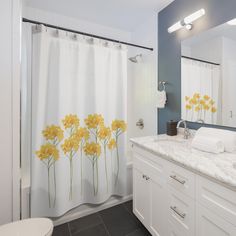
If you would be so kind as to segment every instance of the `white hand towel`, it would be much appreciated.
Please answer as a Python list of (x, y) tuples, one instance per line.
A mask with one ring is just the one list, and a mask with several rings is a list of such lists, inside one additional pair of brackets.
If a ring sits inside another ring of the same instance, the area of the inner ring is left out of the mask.
[(201, 127), (201, 128), (197, 130), (196, 135), (197, 136), (199, 135), (207, 137), (211, 137), (216, 138), (222, 141), (226, 152), (232, 152), (236, 150), (236, 132), (220, 129), (211, 128)]
[(157, 91), (157, 108), (164, 108), (166, 103), (167, 98), (166, 95), (166, 91), (164, 90), (160, 91)]
[(215, 153), (216, 154), (224, 152), (224, 145), (222, 141), (220, 139), (212, 137), (209, 137), (201, 135), (198, 135), (193, 138), (191, 146), (196, 149), (207, 152), (211, 153)]

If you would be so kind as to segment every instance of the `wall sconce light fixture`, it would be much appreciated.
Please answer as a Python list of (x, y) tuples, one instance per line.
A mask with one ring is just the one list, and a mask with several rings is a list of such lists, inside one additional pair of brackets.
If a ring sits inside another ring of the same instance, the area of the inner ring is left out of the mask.
[(184, 18), (183, 20), (179, 21), (170, 27), (168, 28), (168, 32), (171, 33), (172, 33), (184, 27), (188, 30), (191, 30), (193, 26), (192, 25), (194, 21), (195, 21), (204, 15), (205, 15), (205, 10), (203, 9), (199, 9), (201, 10), (197, 11), (190, 15)]

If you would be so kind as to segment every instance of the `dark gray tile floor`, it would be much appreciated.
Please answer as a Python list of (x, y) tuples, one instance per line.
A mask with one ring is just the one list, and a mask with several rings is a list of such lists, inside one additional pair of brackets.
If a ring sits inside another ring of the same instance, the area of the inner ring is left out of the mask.
[(132, 201), (131, 201), (112, 207), (91, 215), (78, 219), (62, 225), (58, 226), (54, 228), (53, 236), (151, 236), (151, 234), (149, 233), (135, 216), (132, 211)]

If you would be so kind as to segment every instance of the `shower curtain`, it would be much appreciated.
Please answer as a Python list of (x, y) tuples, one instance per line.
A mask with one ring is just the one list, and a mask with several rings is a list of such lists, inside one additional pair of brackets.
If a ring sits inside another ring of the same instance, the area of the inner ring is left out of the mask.
[(82, 36), (37, 26), (33, 31), (32, 40), (32, 104), (31, 109), (32, 119), (31, 123), (32, 131), (31, 162), (31, 216), (43, 216), (58, 217), (73, 208), (85, 203), (98, 204), (102, 203), (113, 195), (124, 196), (126, 188), (126, 118), (127, 101), (126, 96), (127, 70), (127, 52), (124, 46), (110, 43), (91, 38), (86, 38)]
[(182, 106), (181, 108), (182, 118), (189, 121), (199, 122), (213, 124), (217, 124), (220, 122), (221, 110), (220, 71), (220, 66), (193, 60), (185, 58), (182, 58), (181, 61), (181, 96), (181, 101)]

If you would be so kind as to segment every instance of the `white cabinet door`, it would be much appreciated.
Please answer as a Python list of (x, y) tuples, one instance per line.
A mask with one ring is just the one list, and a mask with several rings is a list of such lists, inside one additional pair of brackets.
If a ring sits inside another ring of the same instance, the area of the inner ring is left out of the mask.
[(149, 186), (145, 177), (143, 173), (137, 169), (135, 167), (133, 170), (133, 209), (134, 213), (142, 223), (146, 226), (148, 225), (149, 219), (148, 220), (149, 212)]
[(218, 216), (210, 211), (206, 208), (201, 206), (202, 205), (197, 204), (196, 210), (197, 214), (196, 219), (196, 235), (199, 236), (235, 236), (236, 234), (236, 227), (232, 225), (219, 216)]
[(162, 179), (158, 179), (158, 175), (156, 178), (151, 178), (148, 180), (149, 184), (150, 196), (150, 224), (149, 222), (150, 232), (151, 232), (153, 236), (162, 236), (166, 235), (167, 227), (167, 222), (166, 197), (166, 193)]

